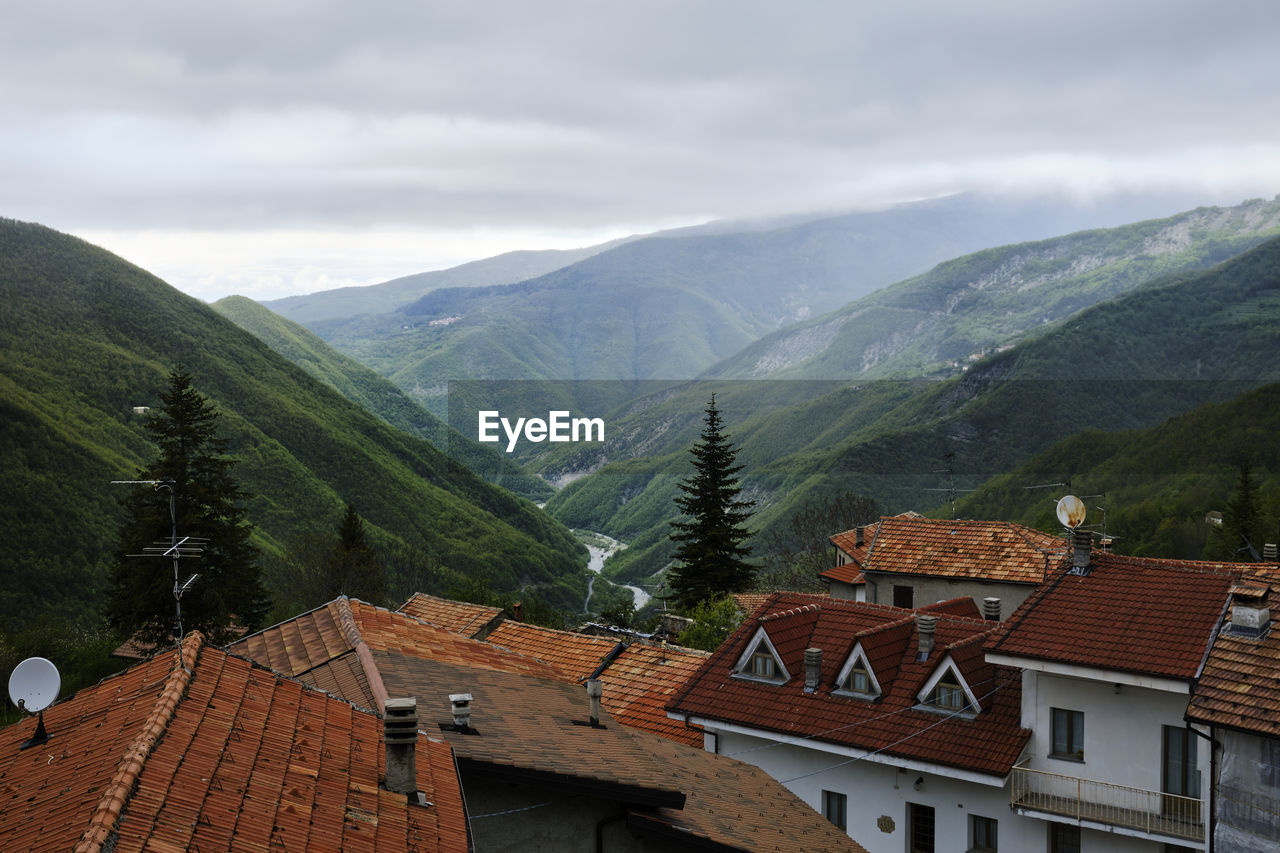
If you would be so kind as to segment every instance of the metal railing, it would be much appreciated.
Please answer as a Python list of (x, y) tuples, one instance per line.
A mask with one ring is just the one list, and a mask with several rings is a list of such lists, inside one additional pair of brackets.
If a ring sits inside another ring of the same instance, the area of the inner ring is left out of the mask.
[(1203, 805), (1200, 799), (1095, 781), (1018, 767), (1014, 767), (1011, 782), (1011, 802), (1014, 807), (1189, 840), (1204, 839)]

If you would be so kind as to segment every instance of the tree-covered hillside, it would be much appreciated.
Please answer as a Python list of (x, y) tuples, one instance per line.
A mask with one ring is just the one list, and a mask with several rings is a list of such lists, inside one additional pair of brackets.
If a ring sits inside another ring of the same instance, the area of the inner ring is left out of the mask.
[(0, 613), (11, 626), (49, 610), (91, 616), (98, 612), (106, 563), (120, 516), (114, 480), (131, 478), (154, 454), (133, 407), (156, 405), (170, 369), (181, 367), (216, 407), (243, 485), (256, 496), (247, 507), (260, 547), (278, 553), (298, 533), (329, 529), (348, 503), (358, 507), (376, 541), (416, 546), (438, 564), (488, 582), (493, 590), (533, 589), (560, 606), (577, 606), (585, 596), (585, 554), (570, 533), (531, 504), (485, 482), (423, 440), (396, 429), (347, 400), (208, 307), (101, 249), (40, 226), (4, 220), (0, 227), (0, 476), (5, 484), (0, 516), (7, 543), (0, 557)]
[(488, 481), (531, 500), (544, 501), (554, 493), (546, 481), (524, 470), (504, 455), (461, 434), (411, 399), (394, 384), (353, 359), (338, 352), (304, 327), (282, 317), (260, 304), (243, 296), (231, 296), (214, 303), (213, 308), (242, 328), (254, 334), (274, 350), (351, 401), (405, 432), (427, 440), (438, 449), (461, 461)]
[[(765, 532), (810, 497), (848, 492), (876, 499), (886, 511), (921, 510), (946, 504), (950, 487), (961, 493), (1013, 468), (1051, 445), (1085, 430), (1114, 430), (1147, 427), (1208, 402), (1225, 401), (1257, 385), (1280, 379), (1280, 349), (1275, 330), (1280, 314), (1280, 240), (1274, 239), (1207, 272), (1183, 274), (1153, 281), (1118, 299), (1090, 308), (1046, 335), (980, 361), (959, 378), (933, 382), (869, 382), (845, 385), (797, 405), (779, 408), (751, 403), (752, 383), (696, 383), (696, 397), (716, 389), (728, 430), (741, 452), (745, 493), (762, 507), (756, 521)], [(675, 483), (682, 475), (678, 454), (659, 443), (646, 459), (619, 458), (568, 485), (547, 506), (566, 525), (593, 527), (632, 544), (610, 567), (631, 577), (643, 576), (664, 564), (671, 549), (660, 532), (670, 516)], [(670, 423), (658, 415), (645, 422), (617, 425), (616, 433), (653, 434)], [(803, 382), (765, 382), (760, 387), (816, 387)], [(671, 431), (673, 445), (689, 427), (683, 423)]]
[[(1125, 553), (1190, 559), (1209, 558), (1249, 559), (1247, 555), (1214, 555), (1212, 513), (1226, 513), (1243, 465), (1248, 465), (1260, 491), (1262, 540), (1252, 543), (1260, 550), (1264, 542), (1280, 542), (1280, 444), (1274, 440), (1280, 429), (1280, 385), (1269, 384), (1225, 403), (1207, 404), (1151, 428), (1111, 432), (1088, 430), (1058, 443), (957, 501), (956, 512), (963, 517), (1010, 519), (1046, 530), (1059, 529), (1054, 513), (1055, 499), (1067, 491), (1087, 497), (1087, 525), (1114, 538), (1115, 548)], [(1027, 488), (1052, 482), (1065, 485), (1050, 489)], [(1241, 543), (1231, 542), (1228, 548), (1241, 549)]]
[(986, 250), (942, 263), (923, 275), (886, 288), (825, 315), (774, 332), (706, 371), (705, 377), (738, 378), (841, 379), (955, 375), (974, 358), (1031, 336), (1087, 307), (1121, 295), (1158, 276), (1210, 267), (1280, 233), (1280, 200), (1253, 200), (1231, 208), (1202, 208), (1166, 218)]
[(389, 378), (440, 415), (448, 379), (665, 380), (692, 377), (779, 326), (819, 314), (951, 258), (990, 246), (1059, 234), (1111, 219), (1109, 212), (1076, 207), (1059, 199), (1034, 199), (1020, 203), (971, 197), (955, 197), (899, 206), (889, 210), (824, 217), (773, 228), (697, 229), (634, 240), (534, 279), (507, 286), (438, 289), (392, 313), (311, 322), (307, 325), (332, 345)]

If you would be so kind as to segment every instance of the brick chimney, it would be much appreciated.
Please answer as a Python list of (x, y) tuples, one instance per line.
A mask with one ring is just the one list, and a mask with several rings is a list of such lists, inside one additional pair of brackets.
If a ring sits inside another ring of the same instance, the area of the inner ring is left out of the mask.
[(401, 698), (387, 698), (384, 710), (384, 741), (386, 754), (385, 761), (386, 770), (385, 785), (387, 790), (398, 793), (413, 794), (417, 792), (415, 755), (418, 736), (418, 717), (415, 697)]
[(983, 614), (985, 620), (999, 622), (1001, 617), (1001, 599), (997, 597), (987, 597), (983, 599)]
[(927, 659), (935, 647), (935, 633), (937, 617), (931, 614), (918, 613), (916, 617), (919, 640), (918, 660), (922, 661)]
[(822, 650), (818, 648), (806, 648), (804, 655), (805, 676), (804, 691), (808, 693), (813, 693), (821, 682)]
[(1271, 618), (1267, 601), (1268, 587), (1264, 585), (1240, 583), (1231, 587), (1231, 614), (1228, 632), (1232, 635), (1242, 637), (1258, 639), (1266, 636), (1269, 631)]
[(861, 547), (864, 543), (864, 526), (859, 526), (855, 528), (855, 547)]

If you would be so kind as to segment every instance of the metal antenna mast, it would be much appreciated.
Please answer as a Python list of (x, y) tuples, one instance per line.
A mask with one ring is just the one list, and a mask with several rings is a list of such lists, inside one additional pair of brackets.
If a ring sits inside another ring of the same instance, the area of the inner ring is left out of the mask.
[(184, 635), (181, 608), (181, 598), (199, 577), (199, 573), (193, 573), (184, 580), (180, 580), (179, 563), (181, 557), (199, 557), (206, 539), (186, 536), (179, 539), (176, 521), (176, 510), (175, 481), (171, 479), (164, 480), (124, 480), (110, 481), (114, 484), (151, 485), (155, 491), (166, 489), (169, 493), (169, 506), (171, 521), (171, 535), (168, 543), (158, 542), (143, 548), (143, 553), (126, 555), (131, 557), (150, 556), (171, 557), (174, 577), (173, 594), (175, 601), (175, 620), (176, 640), (180, 644)]

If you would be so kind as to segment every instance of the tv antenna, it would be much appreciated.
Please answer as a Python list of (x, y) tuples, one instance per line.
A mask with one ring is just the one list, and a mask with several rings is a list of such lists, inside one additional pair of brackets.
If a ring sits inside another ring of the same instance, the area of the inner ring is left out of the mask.
[(955, 511), (955, 500), (957, 492), (972, 492), (976, 489), (956, 489), (954, 482), (954, 461), (955, 455), (954, 451), (949, 451), (943, 456), (947, 466), (942, 469), (934, 469), (933, 473), (946, 473), (948, 486), (944, 488), (925, 488), (924, 491), (939, 492), (947, 492), (952, 515)]
[(22, 712), (39, 714), (37, 727), (32, 737), (20, 745), (21, 750), (45, 743), (49, 738), (43, 719), (43, 710), (56, 700), (60, 685), (60, 676), (56, 667), (52, 662), (42, 657), (30, 657), (18, 664), (11, 673), (8, 684), (9, 697)]
[(197, 572), (180, 581), (179, 562), (182, 557), (197, 557), (201, 555), (206, 539), (188, 536), (178, 537), (176, 521), (176, 510), (175, 481), (171, 479), (164, 480), (124, 480), (110, 481), (114, 484), (150, 485), (157, 491), (164, 489), (169, 492), (169, 506), (171, 522), (171, 536), (168, 542), (159, 541), (143, 548), (143, 553), (126, 555), (132, 557), (166, 557), (172, 560), (174, 581), (173, 594), (175, 601), (175, 625), (177, 642), (181, 643), (184, 634), (181, 610), (181, 599), (200, 576)]

